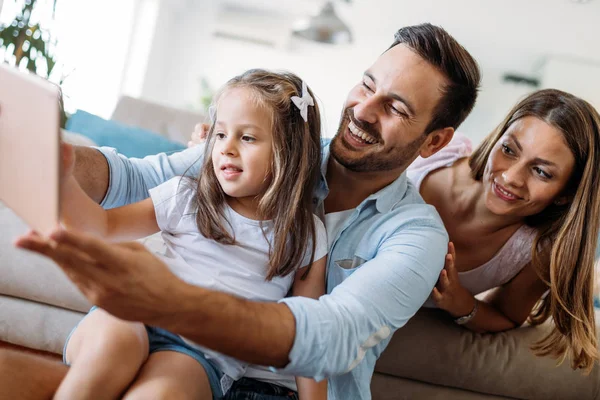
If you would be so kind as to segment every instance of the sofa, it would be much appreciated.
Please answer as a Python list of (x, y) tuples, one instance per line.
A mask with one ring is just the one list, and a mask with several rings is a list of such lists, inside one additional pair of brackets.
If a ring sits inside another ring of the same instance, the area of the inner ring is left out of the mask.
[[(469, 400), (500, 399), (600, 399), (600, 369), (596, 366), (589, 376), (571, 370), (567, 362), (557, 368), (555, 360), (535, 357), (529, 349), (530, 344), (551, 328), (551, 321), (539, 327), (524, 327), (497, 334), (476, 334), (454, 324), (442, 311), (422, 308), (406, 326), (396, 332), (389, 346), (378, 361), (371, 385), (374, 400), (421, 399)], [(26, 225), (9, 209), (0, 203), (0, 340), (35, 349), (61, 354), (67, 335), (91, 306), (74, 286), (52, 262), (39, 256), (14, 248), (12, 242), (16, 236), (27, 231)], [(125, 97), (120, 100), (113, 115), (113, 119), (160, 133), (174, 140), (185, 142), (194, 125), (203, 116)], [(83, 144), (92, 144), (84, 138), (66, 133), (65, 140)], [(150, 249), (158, 245), (159, 237), (153, 236), (142, 240)]]

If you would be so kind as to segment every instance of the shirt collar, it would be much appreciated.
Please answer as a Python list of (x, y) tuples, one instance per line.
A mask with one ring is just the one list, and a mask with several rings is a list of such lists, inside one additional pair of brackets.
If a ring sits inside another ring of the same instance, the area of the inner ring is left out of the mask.
[[(386, 213), (392, 210), (392, 208), (404, 198), (408, 187), (408, 179), (405, 171), (397, 179), (382, 189), (366, 198), (357, 208), (362, 209), (367, 202), (374, 201), (378, 212), (382, 213)], [(329, 191), (325, 177), (326, 177), (327, 167), (330, 154), (330, 146), (331, 140), (323, 140), (321, 172), (321, 181), (327, 193)]]

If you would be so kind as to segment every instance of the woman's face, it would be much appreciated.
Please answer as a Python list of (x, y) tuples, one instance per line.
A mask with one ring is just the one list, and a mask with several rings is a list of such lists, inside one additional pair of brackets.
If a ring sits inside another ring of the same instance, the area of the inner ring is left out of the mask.
[(561, 133), (558, 129), (535, 117), (528, 116), (515, 121), (498, 141), (490, 153), (483, 177), (485, 192), (485, 204), (493, 214), (524, 218), (538, 213), (554, 202), (564, 204), (567, 200), (563, 192), (573, 172), (575, 160)]

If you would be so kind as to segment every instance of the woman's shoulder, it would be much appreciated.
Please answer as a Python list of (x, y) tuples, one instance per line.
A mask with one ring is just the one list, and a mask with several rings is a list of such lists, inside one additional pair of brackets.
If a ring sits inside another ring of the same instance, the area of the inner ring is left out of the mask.
[(451, 141), (443, 148), (436, 153), (426, 158), (418, 157), (407, 169), (407, 173), (408, 177), (419, 190), (419, 188), (424, 178), (431, 172), (437, 169), (451, 166), (458, 160), (469, 156), (472, 152), (472, 143), (470, 139), (463, 134), (456, 132)]

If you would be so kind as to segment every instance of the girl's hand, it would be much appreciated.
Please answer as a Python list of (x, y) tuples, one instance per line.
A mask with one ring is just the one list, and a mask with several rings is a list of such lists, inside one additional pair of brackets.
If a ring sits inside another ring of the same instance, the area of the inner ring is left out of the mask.
[(64, 182), (73, 175), (74, 168), (75, 164), (75, 157), (76, 159), (75, 152), (73, 146), (65, 142), (61, 142), (61, 170), (60, 174), (62, 182)]
[(200, 123), (196, 125), (195, 124), (195, 128), (190, 137), (190, 141), (188, 143), (188, 148), (190, 148), (203, 143), (206, 139), (211, 125), (205, 124)]
[(444, 269), (442, 270), (437, 283), (432, 292), (432, 298), (438, 308), (445, 310), (456, 318), (467, 315), (472, 311), (475, 301), (473, 295), (469, 292), (461, 285), (458, 277), (458, 273), (455, 267), (455, 249), (453, 243), (449, 241), (448, 248), (448, 253), (446, 256)]

